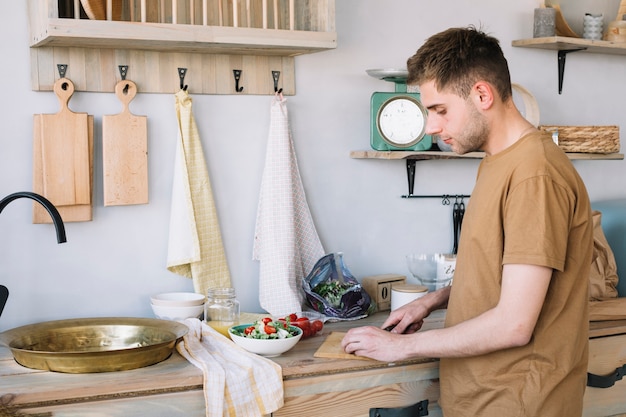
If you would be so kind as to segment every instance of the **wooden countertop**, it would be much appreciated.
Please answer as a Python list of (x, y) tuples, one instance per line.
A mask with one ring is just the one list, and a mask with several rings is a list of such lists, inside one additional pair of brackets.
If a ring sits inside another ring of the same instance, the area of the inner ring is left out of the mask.
[[(16, 364), (9, 349), (0, 347), (0, 395), (15, 394), (14, 405), (25, 408), (54, 405), (61, 405), (79, 402), (113, 399), (133, 398), (157, 394), (177, 393), (202, 390), (203, 379), (201, 371), (182, 357), (175, 350), (170, 358), (152, 366), (126, 371), (89, 374), (67, 374), (29, 369)], [(426, 369), (438, 368), (437, 359), (422, 358), (390, 364), (371, 360), (339, 359), (316, 358), (312, 356), (332, 331), (346, 331), (350, 328), (365, 325), (380, 326), (388, 314), (385, 311), (362, 320), (332, 323), (326, 323), (323, 331), (315, 336), (301, 341), (290, 351), (274, 359), (282, 367), (284, 380), (289, 384), (304, 378), (328, 375), (340, 378), (342, 373), (357, 371), (375, 372), (379, 370), (387, 372), (394, 368), (409, 365)], [(598, 337), (626, 332), (626, 320), (590, 323), (591, 337)], [(444, 312), (434, 312), (425, 322), (424, 330), (443, 326)]]
[[(176, 351), (166, 360), (157, 364), (139, 369), (116, 372), (85, 374), (68, 374), (29, 369), (16, 363), (9, 349), (0, 346), (0, 394), (15, 394), (14, 404), (24, 408), (41, 406), (70, 404), (79, 401), (129, 398), (164, 393), (172, 393), (196, 390), (202, 390), (203, 379), (201, 371), (181, 356)], [(365, 325), (373, 325), (380, 326), (387, 315), (386, 311), (361, 320), (331, 323), (326, 323), (323, 330), (315, 336), (301, 341), (290, 351), (274, 359), (282, 367), (284, 380), (359, 370), (371, 370), (403, 365), (436, 362), (436, 360), (426, 358), (390, 364), (384, 362), (360, 360), (316, 358), (312, 356), (329, 334), (333, 331), (346, 331), (350, 328)], [(424, 329), (442, 326), (443, 320), (443, 313), (435, 313), (425, 322)]]

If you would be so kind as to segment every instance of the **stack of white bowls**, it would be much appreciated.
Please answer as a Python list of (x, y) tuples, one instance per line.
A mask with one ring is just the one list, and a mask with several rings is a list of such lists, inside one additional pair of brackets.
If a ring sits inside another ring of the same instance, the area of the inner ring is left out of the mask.
[(183, 320), (187, 318), (201, 318), (204, 312), (205, 296), (191, 292), (173, 292), (171, 293), (164, 293), (151, 296), (151, 307), (156, 317), (160, 319), (173, 320)]

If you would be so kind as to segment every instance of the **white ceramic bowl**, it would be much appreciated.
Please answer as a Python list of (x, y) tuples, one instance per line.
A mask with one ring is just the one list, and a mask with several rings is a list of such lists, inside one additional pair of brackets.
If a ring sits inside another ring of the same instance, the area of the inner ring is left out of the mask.
[(158, 294), (151, 297), (151, 301), (153, 305), (167, 306), (174, 307), (192, 306), (196, 306), (204, 304), (205, 300), (205, 296), (197, 293), (191, 292), (173, 292), (169, 293)]
[(278, 356), (294, 347), (298, 342), (302, 335), (302, 330), (294, 326), (290, 326), (290, 330), (298, 330), (298, 335), (289, 338), (279, 339), (255, 339), (236, 335), (232, 333), (233, 328), (242, 331), (246, 328), (254, 324), (241, 324), (236, 326), (231, 327), (228, 332), (230, 337), (234, 342), (234, 343), (248, 351), (266, 357), (274, 357)]
[(183, 320), (187, 318), (200, 318), (204, 312), (204, 304), (192, 306), (168, 306), (151, 304), (152, 309), (155, 316), (160, 319), (171, 320)]

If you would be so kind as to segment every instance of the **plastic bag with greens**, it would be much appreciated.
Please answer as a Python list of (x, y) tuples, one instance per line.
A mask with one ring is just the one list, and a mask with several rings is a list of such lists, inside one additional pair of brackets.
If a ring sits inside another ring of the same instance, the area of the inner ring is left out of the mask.
[(302, 281), (307, 303), (315, 310), (327, 316), (345, 319), (367, 315), (371, 302), (371, 298), (361, 285), (345, 266), (341, 253), (330, 253), (319, 259), (307, 277)]

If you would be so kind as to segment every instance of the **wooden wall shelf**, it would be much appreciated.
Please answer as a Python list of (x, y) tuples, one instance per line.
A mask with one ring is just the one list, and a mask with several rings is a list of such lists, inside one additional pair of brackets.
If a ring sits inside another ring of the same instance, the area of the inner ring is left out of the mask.
[[(484, 152), (471, 152), (463, 155), (459, 155), (453, 152), (429, 151), (386, 151), (364, 150), (350, 151), (350, 157), (354, 159), (371, 159), (394, 160), (406, 160), (408, 188), (408, 194), (401, 197), (404, 198), (447, 198), (455, 195), (418, 195), (414, 194), (415, 168), (418, 160), (435, 160), (458, 159), (481, 159), (485, 156)], [(604, 154), (578, 153), (565, 153), (572, 160), (624, 160), (624, 155), (620, 153)], [(469, 197), (464, 194), (463, 197)]]
[(622, 55), (626, 55), (626, 43), (598, 40), (591, 40), (580, 38), (576, 38), (557, 36), (552, 37), (536, 38), (516, 40), (512, 41), (512, 46), (517, 47), (532, 48), (550, 50), (556, 51), (578, 49), (590, 53), (596, 53)]
[[(177, 68), (183, 67), (188, 69), (185, 82), (193, 93), (212, 94), (274, 94), (274, 82), (272, 71), (280, 71), (279, 86), (287, 96), (295, 94), (294, 56), (334, 49), (337, 45), (337, 35), (335, 29), (335, 0), (319, 0), (314, 2), (289, 0), (220, 0), (207, 2), (190, 0), (137, 0), (133, 2), (110, 0), (124, 5), (121, 14), (114, 20), (110, 9), (106, 20), (85, 19), (84, 10), (78, 8), (79, 0), (27, 0), (30, 34), (32, 88), (36, 91), (51, 91), (57, 76), (57, 64), (68, 64), (67, 77), (72, 80), (77, 91), (113, 92), (116, 82), (121, 79), (118, 73), (118, 65), (128, 65), (128, 78), (137, 84), (139, 92), (170, 93), (177, 91), (179, 84)], [(242, 70), (240, 83), (245, 89), (240, 92), (235, 91), (233, 69)], [(75, 6), (69, 18), (62, 4)]]
[[(429, 151), (386, 151), (364, 150), (356, 150), (350, 152), (350, 157), (354, 159), (375, 159), (398, 160), (428, 160), (451, 159), (481, 159), (486, 155), (482, 152), (473, 152), (463, 155), (459, 155), (453, 152)], [(579, 153), (565, 153), (572, 160), (623, 160), (625, 155), (620, 153), (604, 154)]]
[(626, 43), (600, 40), (589, 40), (587, 39), (556, 36), (552, 37), (535, 38), (516, 40), (512, 41), (512, 46), (517, 47), (532, 48), (557, 51), (558, 67), (558, 93), (562, 94), (566, 57), (568, 53), (583, 51), (590, 53), (595, 53), (621, 55), (626, 55)]

